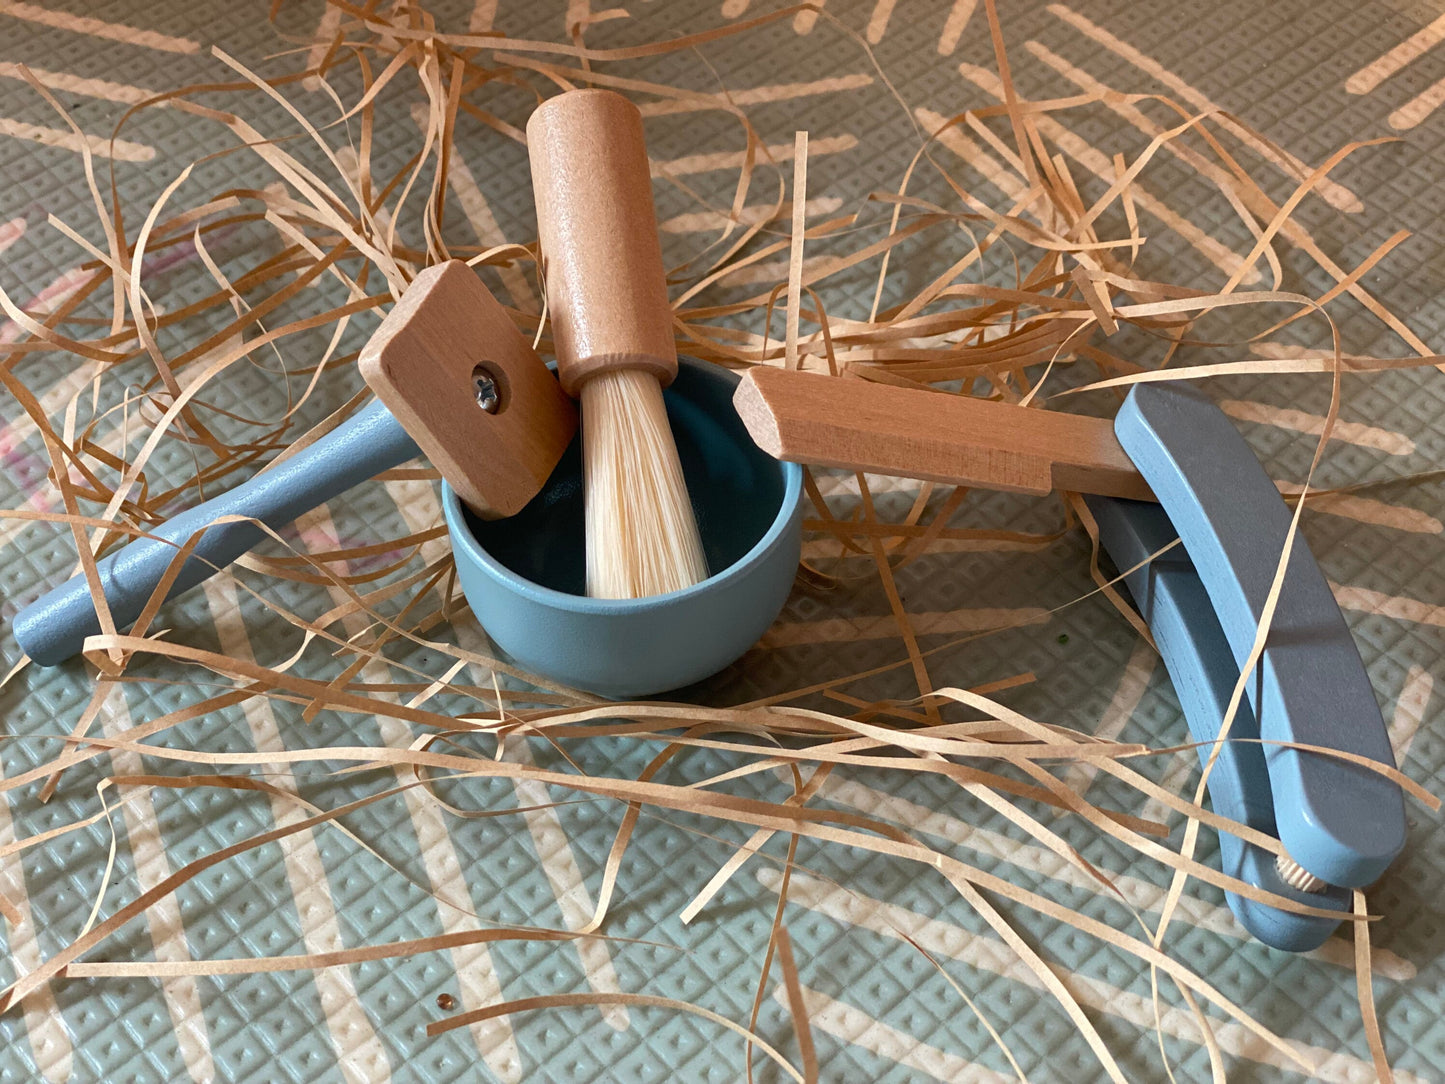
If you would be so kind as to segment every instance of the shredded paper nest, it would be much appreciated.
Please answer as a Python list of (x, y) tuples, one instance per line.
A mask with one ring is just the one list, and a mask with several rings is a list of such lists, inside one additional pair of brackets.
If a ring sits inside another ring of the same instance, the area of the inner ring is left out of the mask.
[[(641, 104), (648, 125), (711, 124), (732, 133), (730, 200), (699, 191), (685, 163), (656, 160), (655, 185), (708, 226), (670, 273), (679, 352), (732, 368), (781, 365), (1058, 410), (1111, 411), (1134, 381), (1248, 377), (1329, 386), (1329, 408), (1294, 508), (1362, 492), (1373, 480), (1333, 475), (1317, 488), (1342, 396), (1389, 371), (1440, 365), (1423, 341), (1363, 284), (1407, 234), (1375, 238), (1366, 257), (1342, 267), (1299, 217), (1301, 206), (1350, 201), (1330, 172), (1378, 140), (1348, 144), (1316, 164), (1301, 163), (1238, 117), (1165, 96), (1094, 84), (1068, 96), (1032, 101), (1017, 89), (1010, 66), (1022, 63), (988, 1), (969, 26), (992, 41), (994, 66), (973, 68), (967, 109), (932, 117), (899, 95), (866, 39), (828, 9), (799, 6), (727, 21), (710, 31), (650, 41), (611, 10), (574, 23), (569, 42), (440, 31), (424, 6), (331, 3), (325, 49), (295, 44), (255, 68), (215, 48), (215, 80), (135, 104), (113, 134), (121, 141), (148, 110), (178, 110), (230, 130), (224, 147), (171, 177), (151, 204), (130, 205), (107, 173), (114, 159), (84, 151), (95, 219), (47, 224), (84, 262), (60, 298), (40, 304), (0, 294), (14, 332), (0, 347), (0, 380), (43, 438), (50, 471), (33, 506), (2, 512), (18, 544), (65, 529), (93, 585), (96, 557), (326, 432), (368, 400), (354, 367), (361, 342), (424, 266), (459, 257), (477, 267), (544, 355), (550, 348), (533, 235), (488, 239), (444, 227), (458, 192), (458, 126), (525, 192), (524, 120), (535, 103), (567, 87), (610, 86)], [(717, 1036), (716, 1058), (732, 1077), (823, 1079), (790, 926), (794, 884), (829, 885), (829, 852), (887, 855), (951, 886), (957, 911), (980, 921), (1088, 1045), (1102, 1079), (1125, 1080), (1124, 1052), (1150, 1043), (1172, 1076), (1164, 1019), (1180, 1015), (1220, 1080), (1232, 1064), (1216, 1033), (1242, 1031), (1305, 1073), (1314, 1057), (1239, 1006), (1219, 979), (1173, 953), (1181, 906), (1219, 888), (1294, 911), (1302, 909), (1221, 874), (1195, 845), (1224, 829), (1280, 854), (1279, 843), (1211, 813), (1199, 770), (1161, 785), (1161, 769), (1196, 756), (1172, 734), (1151, 746), (1097, 737), (1075, 717), (1030, 717), (1009, 704), (1037, 675), (1017, 670), (962, 689), (943, 665), (1058, 605), (920, 647), (897, 576), (910, 563), (979, 546), (1034, 554), (1093, 523), (1075, 494), (1050, 497), (1053, 529), (1017, 530), (969, 522), (965, 491), (924, 484), (908, 502), (884, 501), (876, 477), (810, 476), (803, 584), (823, 610), (864, 578), (881, 588), (902, 647), (887, 663), (732, 703), (604, 703), (493, 658), (462, 597), (439, 518), (355, 541), (285, 529), (206, 588), (253, 630), (197, 638), (155, 597), (134, 629), (118, 631), (96, 591), (104, 632), (86, 643), (89, 700), (44, 732), (5, 737), (44, 748), (36, 766), (2, 781), (12, 806), (90, 787), (92, 815), (4, 845), (3, 863), (97, 824), (114, 827), (125, 804), (173, 790), (243, 790), (275, 811), (275, 826), (197, 855), (134, 899), (112, 889), (111, 865), (79, 871), (94, 894), (89, 919), (5, 990), (0, 1007), (14, 1013), (61, 983), (340, 968), (497, 942), (618, 942), (611, 912), (644, 888), (629, 857), (666, 823), (728, 856), (680, 912), (684, 923), (706, 923), (742, 870), (776, 892), (728, 905), (766, 908), (771, 920), (751, 1014), (738, 1018), (645, 988), (541, 994), (439, 1013), (430, 1035), (509, 1015), (642, 1006), (701, 1017)], [(388, 804), (442, 818), (497, 818), (497, 831), (522, 831), (519, 812), (580, 805), (606, 830), (588, 912), (561, 926), (481, 923), (433, 936), (253, 958), (129, 959), (116, 937), (213, 867), (272, 844), (291, 850), (314, 833), (453, 912), (473, 908), (416, 876), (393, 845), (358, 828), (360, 811)], [(769, 145), (753, 125), (746, 96), (655, 81), (647, 62), (680, 55), (704, 71), (715, 53), (804, 18), (854, 59), (916, 130), (912, 153), (856, 208), (808, 181), (821, 141)], [(963, 810), (988, 810), (1093, 885), (1087, 907), (980, 863), (909, 822), (819, 799), (830, 785), (928, 776)], [(1045, 918), (1150, 969), (1154, 1028), (1103, 1027), (1077, 982), (1026, 929), (1025, 915)], [(1232, 247), (1163, 207), (1141, 186), (1159, 169), (1185, 171), (1245, 240)], [(1359, 1008), (1376, 1074), (1388, 1080), (1392, 1041), (1375, 1022), (1370, 935), (1377, 915), (1356, 892), (1352, 930)], [(1020, 1080), (1015, 1022), (987, 1015), (965, 975), (895, 928), (946, 977), (960, 1014), (975, 1013)], [(103, 732), (98, 721), (119, 688), (186, 686), (185, 704)], [(205, 722), (261, 705), (284, 724), (287, 741), (243, 752)], [(1394, 336), (1395, 356), (1356, 353), (1336, 315), (1346, 305)], [(423, 138), (400, 171), (376, 166), (398, 102)], [(1128, 867), (1164, 873), (1163, 906), (1141, 912), (1115, 882)], [(1136, 137), (1096, 149), (1076, 133), (1098, 116), (1125, 117)], [(1208, 268), (1176, 275), (1148, 254), (1171, 232)], [(1096, 561), (1092, 595), (1104, 595), (1147, 643), (1148, 631)], [(305, 738), (322, 715), (349, 721), (381, 741)], [(1084, 860), (1078, 840), (1106, 837), (1127, 860), (1109, 869)], [(381, 479), (428, 488), (438, 476), (421, 460)], [(59, 406), (37, 394), (61, 373), (77, 376)], [(64, 103), (28, 71), (29, 87), (74, 128)], [(760, 1027), (761, 1013), (785, 1005), (792, 1034)], [(884, 700), (871, 691), (884, 672), (913, 686)], [(661, 936), (646, 947), (669, 962), (689, 949)], [(1416, 803), (1439, 804), (1419, 783), (1392, 771)], [(1301, 260), (1332, 285), (1302, 293)], [(516, 787), (516, 801), (491, 804), (500, 783)]]

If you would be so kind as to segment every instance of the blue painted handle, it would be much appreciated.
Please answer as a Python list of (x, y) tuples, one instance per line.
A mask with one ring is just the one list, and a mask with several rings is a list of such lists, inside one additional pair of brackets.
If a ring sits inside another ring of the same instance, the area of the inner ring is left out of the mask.
[[(1087, 501), (1098, 523), (1101, 543), (1118, 569), (1135, 569), (1124, 582), (1151, 631), (1169, 673), (1203, 764), (1210, 754), (1239, 672), (1229, 645), (1191, 559), (1179, 545), (1142, 567), (1134, 568), (1177, 538), (1166, 512), (1156, 504), (1091, 496)], [(1230, 741), (1223, 745), (1207, 782), (1214, 812), (1270, 835), (1277, 835), (1274, 801), (1263, 748), (1258, 743)], [(1245, 928), (1263, 943), (1288, 951), (1308, 951), (1325, 942), (1341, 920), (1295, 914), (1226, 892), (1226, 901)], [(1226, 832), (1219, 837), (1221, 871), (1247, 883), (1309, 905), (1348, 912), (1350, 893), (1335, 886), (1320, 894), (1305, 894), (1288, 886), (1278, 876), (1271, 853)], [(1229, 731), (1232, 739), (1259, 738), (1259, 728), (1248, 702), (1241, 704)]]
[[(1131, 392), (1115, 420), (1116, 435), (1159, 500), (1192, 561), (1227, 640), (1237, 673), (1250, 654), (1292, 517), (1262, 467), (1228, 418), (1205, 395), (1182, 385), (1139, 384)], [(1393, 752), (1371, 683), (1338, 605), (1304, 538), (1296, 535), (1262, 659), (1247, 692), (1265, 742), (1294, 742), (1345, 751), (1394, 766)], [(1264, 757), (1273, 793), (1278, 835), (1291, 857), (1306, 870), (1333, 885), (1364, 887), (1377, 879), (1403, 847), (1405, 835), (1404, 797), (1398, 785), (1367, 769), (1333, 757), (1266, 744)]]
[[(381, 402), (376, 400), (339, 427), (295, 455), (228, 492), (176, 516), (153, 531), (154, 537), (139, 538), (98, 562), (100, 577), (117, 628), (126, 629), (135, 621), (181, 545), (222, 515), (244, 515), (277, 528), (372, 476), (421, 454), (419, 449)], [(12, 623), (16, 639), (27, 655), (39, 665), (54, 666), (80, 652), (85, 638), (101, 631), (86, 579), (79, 574), (22, 610)], [(191, 588), (253, 547), (265, 536), (260, 526), (242, 521), (218, 525), (207, 530), (171, 587), (167, 599)]]

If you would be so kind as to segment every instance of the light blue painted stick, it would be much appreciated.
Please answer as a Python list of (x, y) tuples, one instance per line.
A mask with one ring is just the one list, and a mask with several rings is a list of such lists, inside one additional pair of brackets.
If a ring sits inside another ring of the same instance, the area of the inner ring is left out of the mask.
[[(153, 537), (138, 538), (97, 563), (100, 577), (117, 629), (129, 628), (139, 614), (181, 546), (219, 517), (229, 515), (250, 516), (275, 529), (376, 474), (421, 455), (417, 446), (380, 401), (374, 401), (338, 428), (300, 452), (233, 489), (179, 515), (152, 531)], [(27, 655), (39, 665), (54, 666), (80, 652), (85, 638), (101, 631), (85, 576), (79, 574), (22, 610), (12, 624), (16, 639)], [(256, 545), (265, 535), (259, 526), (246, 520), (210, 526), (175, 580), (166, 598), (188, 590)]]

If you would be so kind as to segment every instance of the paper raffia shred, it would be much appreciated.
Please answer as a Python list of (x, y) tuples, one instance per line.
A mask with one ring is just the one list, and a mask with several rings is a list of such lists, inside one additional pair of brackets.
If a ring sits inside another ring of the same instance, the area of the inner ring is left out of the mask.
[[(549, 349), (533, 238), (462, 242), (444, 228), (458, 116), (479, 120), (499, 145), (523, 141), (518, 87), (537, 100), (565, 86), (612, 86), (640, 100), (648, 116), (715, 110), (736, 125), (744, 144), (728, 209), (710, 207), (688, 187), (686, 162), (656, 163), (657, 176), (716, 214), (718, 234), (671, 274), (679, 349), (733, 369), (766, 363), (1027, 404), (1150, 381), (1252, 374), (1331, 374), (1332, 400), (1290, 530), (1291, 541), (1339, 412), (1341, 377), (1444, 364), (1361, 281), (1407, 234), (1396, 233), (1351, 271), (1329, 260), (1294, 214), (1342, 161), (1378, 140), (1346, 145), (1312, 169), (1277, 151), (1254, 174), (1228, 148), (1274, 146), (1238, 119), (1154, 96), (1086, 85), (1073, 97), (1033, 101), (1019, 90), (993, 0), (983, 5), (997, 70), (964, 72), (993, 97), (924, 131), (896, 189), (871, 196), (889, 215), (885, 232), (864, 228), (861, 212), (808, 216), (809, 157), (828, 153), (827, 142), (796, 134), (790, 204), (776, 157), (734, 99), (630, 76), (626, 62), (707, 48), (804, 14), (865, 56), (907, 117), (915, 118), (862, 39), (822, 6), (798, 5), (697, 34), (609, 49), (588, 48), (587, 28), (627, 16), (620, 8), (577, 21), (565, 43), (441, 32), (422, 6), (333, 3), (334, 33), (306, 70), (268, 78), (217, 48), (218, 83), (162, 93), (125, 114), (164, 106), (215, 122), (234, 137), (222, 156), (248, 160), (268, 181), (225, 192), (202, 192), (188, 167), (149, 208), (129, 208), (97, 181), (88, 142), (80, 143), (103, 245), (69, 223), (51, 224), (81, 251), (74, 293), (50, 308), (0, 297), (15, 334), (0, 346), (0, 379), (43, 440), (56, 499), (43, 508), (0, 512), (12, 527), (41, 521), (69, 528), (93, 592), (97, 555), (334, 427), (367, 396), (307, 430), (296, 420), (356, 363), (349, 333), (395, 301), (423, 266), (456, 256), (501, 275), (517, 325)], [(869, 478), (858, 476), (859, 514), (841, 518), (810, 475), (818, 554), (803, 571), (819, 584), (876, 575), (907, 654), (903, 660), (726, 709), (682, 704), (603, 704), (454, 643), (448, 626), (472, 621), (448, 558), (423, 556), (445, 533), (439, 524), (376, 542), (300, 539), (267, 529), (276, 545), (219, 573), (296, 633), (271, 665), (188, 646), (159, 629), (160, 601), (192, 547), (179, 547), (169, 575), (129, 634), (98, 604), (102, 633), (86, 643), (96, 690), (51, 760), (0, 783), (4, 791), (68, 787), (75, 767), (119, 749), (140, 752), (177, 773), (108, 778), (100, 812), (0, 849), (0, 861), (102, 820), (152, 787), (259, 789), (302, 806), (299, 819), (191, 861), (137, 898), (106, 910), (105, 878), (85, 930), (0, 995), (0, 1012), (65, 977), (213, 975), (337, 967), (490, 941), (567, 941), (606, 934), (608, 909), (642, 818), (680, 811), (753, 830), (681, 913), (693, 921), (748, 861), (782, 862), (782, 885), (749, 1023), (645, 992), (553, 994), (483, 1006), (431, 1025), (430, 1034), (509, 1014), (611, 1004), (691, 1013), (744, 1039), (747, 1077), (757, 1052), (796, 1081), (820, 1078), (796, 948), (784, 921), (800, 841), (890, 855), (941, 875), (1051, 995), (1112, 1080), (1125, 1079), (1113, 1049), (1060, 971), (1031, 946), (1001, 903), (1043, 916), (1149, 965), (1162, 1061), (1167, 979), (1201, 1030), (1216, 1080), (1224, 1068), (1210, 1022), (1222, 1014), (1304, 1070), (1302, 1055), (1166, 950), (1179, 903), (1194, 881), (1302, 913), (1325, 914), (1239, 883), (1193, 858), (1200, 827), (1225, 828), (1279, 853), (1278, 844), (1203, 807), (1206, 768), (1190, 798), (1162, 789), (1132, 763), (1167, 753), (1023, 716), (993, 697), (1034, 678), (1023, 673), (972, 691), (937, 686), (929, 660), (1008, 623), (922, 650), (894, 575), (904, 564), (949, 545), (1041, 549), (1078, 524), (1098, 543), (1088, 510), (1065, 493), (1060, 531), (1027, 535), (956, 524), (966, 491), (926, 484), (902, 520), (885, 519)], [(342, 820), (349, 812), (418, 787), (452, 817), (512, 813), (464, 811), (441, 797), (444, 782), (526, 779), (624, 810), (591, 920), (578, 929), (497, 928), (309, 954), (239, 960), (117, 961), (99, 957), (111, 935), (211, 865), (315, 827), (338, 831), (381, 860)], [(1076, 818), (1172, 876), (1162, 913), (1137, 936), (967, 863), (887, 821), (812, 804), (831, 775), (859, 769), (929, 775), (972, 796), (1120, 900), (1115, 883), (1029, 810)], [(1142, 267), (1149, 166), (1174, 155), (1227, 200), (1252, 238), (1247, 251), (1229, 253), (1223, 285), (1149, 279)], [(410, 748), (355, 746), (241, 754), (185, 746), (182, 724), (257, 698), (407, 723), (420, 735)], [(143, 660), (161, 660), (212, 684), (213, 695), (102, 739), (90, 730), (114, 681), (155, 681)], [(402, 769), (410, 782), (331, 809), (311, 806), (258, 774), (325, 763), (361, 773)], [(1085, 198), (1072, 122), (1106, 108), (1148, 125), (1142, 152), (1104, 154), (1103, 195)], [(1059, 780), (1060, 767), (1085, 762), (1186, 822), (1181, 847), (1167, 844), (1168, 826), (1092, 802)], [(1379, 359), (1346, 354), (1328, 305), (1348, 296), (1398, 335), (1415, 356)], [(1247, 305), (1275, 320), (1248, 340), (1258, 356), (1175, 363), (1183, 346), (1208, 359), (1207, 318)], [(423, 149), (389, 176), (374, 155), (379, 103), (412, 98)], [(241, 366), (270, 373), (285, 391), (287, 410), (274, 417), (241, 417), (210, 400)], [(1357, 893), (1353, 920), (1359, 1003), (1377, 1073), (1390, 1078), (1372, 993), (1368, 915)], [(655, 755), (638, 778), (589, 774), (577, 749), (602, 737), (624, 739)], [(968, 238), (940, 266), (918, 266), (912, 296), (890, 299), (889, 263), (939, 237)], [(878, 268), (866, 319), (827, 313), (830, 278)], [(183, 306), (156, 308), (157, 272), (192, 253), (203, 296)], [(47, 408), (18, 373), (42, 356), (78, 375), (67, 403)], [(1299, 248), (1336, 283), (1318, 298), (1281, 287), (1280, 248)], [(845, 691), (868, 676), (902, 667), (918, 685), (912, 704), (871, 700)], [(1296, 356), (1273, 348), (1280, 329), (1304, 318), (1329, 330), (1329, 349)], [(274, 588), (283, 581), (329, 587), (340, 602), (317, 617), (291, 610)], [(773, 990), (792, 1018), (795, 1059), (763, 1039), (758, 1015)], [(1162, 345), (1157, 366), (1119, 359), (1108, 344), (1122, 330), (1144, 331)], [(146, 469), (163, 447), (192, 454), (195, 477), (169, 489)], [(950, 154), (970, 146), (1006, 200), (981, 199)], [(793, 783), (785, 801), (763, 801), (730, 783), (780, 772)], [(540, 742), (562, 753), (567, 771), (504, 757), (515, 742)], [(715, 777), (686, 779), (688, 750), (720, 752), (732, 767)], [(324, 355), (298, 367), (290, 342), (313, 331), (326, 337)], [(945, 974), (1022, 1080), (1017, 1061), (965, 991)], [(302, 676), (297, 661), (330, 654), (336, 663), (326, 680)], [(947, 186), (950, 204), (913, 194), (925, 174)], [(270, 245), (234, 251), (229, 237), (269, 230)], [(305, 80), (331, 105), (304, 109), (294, 91)], [(1096, 566), (1097, 591), (1139, 622)], [(437, 478), (421, 463), (387, 474), (393, 481)], [(836, 715), (797, 706), (816, 693), (841, 706)], [(985, 260), (1013, 266), (1011, 283), (982, 275)], [(1172, 128), (1146, 121), (1148, 102), (1174, 112)], [(47, 89), (25, 72), (30, 86), (80, 135)], [(427, 649), (430, 667), (397, 657), (407, 644)], [(1073, 366), (1090, 376), (1059, 388), (1058, 373)], [(1418, 801), (1438, 804), (1423, 788), (1394, 773)], [(1245, 670), (1210, 767), (1242, 699)], [(788, 838), (782, 860), (764, 849), (777, 834)], [(763, 187), (771, 211), (745, 217)], [(780, 297), (786, 331), (771, 334)]]

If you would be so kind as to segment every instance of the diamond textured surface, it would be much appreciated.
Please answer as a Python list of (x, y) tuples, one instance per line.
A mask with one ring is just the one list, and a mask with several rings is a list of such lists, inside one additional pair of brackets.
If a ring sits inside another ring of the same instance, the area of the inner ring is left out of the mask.
[[(677, 915), (746, 834), (683, 813), (645, 816), (623, 863), (604, 942), (480, 946), (344, 968), (202, 979), (58, 981), (0, 1019), (0, 1081), (719, 1081), (739, 1079), (743, 1042), (704, 1019), (656, 1008), (556, 1009), (424, 1036), (447, 994), (461, 1010), (538, 994), (617, 990), (684, 999), (744, 1023), (751, 1011), (780, 881), (776, 839), (688, 926)], [(1107, 87), (1168, 93), (1196, 109), (1227, 109), (1312, 165), (1355, 137), (1402, 137), (1351, 155), (1297, 213), (1330, 258), (1351, 269), (1399, 227), (1413, 234), (1363, 279), (1435, 351), (1445, 350), (1445, 109), (1445, 30), (1408, 61), (1382, 61), (1439, 15), (1433, 4), (1369, 1), (1188, 4), (1137, 0), (1068, 5), (1029, 0), (1000, 6), (1018, 85), (1032, 97), (1063, 97)], [(580, 924), (591, 912), (621, 812), (595, 801), (520, 812), (566, 795), (490, 781), (444, 792), (449, 801), (516, 815), (456, 820), (410, 798), (370, 804), (346, 821), (380, 859), (330, 824), (213, 866), (92, 953), (94, 959), (211, 959), (319, 951), (509, 923)], [(1012, 1079), (985, 1018), (1032, 1080), (1102, 1080), (1098, 1064), (1051, 997), (942, 879), (897, 860), (803, 842), (787, 915), (826, 1080)], [(45, 221), (53, 214), (101, 245), (79, 154), (16, 134), (62, 124), (17, 73), (21, 61), (51, 74), (61, 105), (85, 132), (104, 137), (138, 95), (230, 77), (211, 44), (271, 75), (292, 71), (327, 25), (317, 2), (285, 3), (267, 24), (264, 5), (174, 0), (43, 0), (0, 10), (0, 285), (21, 305), (62, 288), (83, 253)], [(883, 222), (868, 193), (896, 186), (923, 128), (985, 102), (994, 62), (981, 4), (861, 1), (784, 19), (704, 50), (639, 62), (626, 73), (708, 90), (847, 79), (835, 94), (764, 95), (747, 111), (770, 146), (790, 148), (794, 129), (810, 130), (809, 196)], [(936, 682), (967, 687), (1032, 670), (1038, 680), (1004, 695), (1021, 712), (1157, 743), (1186, 734), (1169, 680), (1102, 599), (1048, 612), (1090, 591), (1087, 541), (1075, 530), (1039, 547), (944, 548), (897, 570), (897, 586)], [(1435, 478), (1316, 505), (1302, 527), (1344, 607), (1408, 773), (1436, 789), (1445, 775), (1439, 706), (1445, 674), (1445, 480)], [(1313, 1054), (1318, 1080), (1372, 1080), (1346, 938), (1309, 957), (1288, 957), (1249, 941), (1214, 889), (1191, 882), (1167, 947), (1255, 1017)], [(1438, 1080), (1445, 1064), (1445, 836), (1440, 817), (1412, 804), (1407, 852), (1372, 893), (1379, 1015), (1400, 1080)], [(907, 659), (869, 561), (830, 562), (845, 578), (836, 589), (800, 584), (763, 643), (688, 696), (729, 704)], [(829, 781), (818, 801), (902, 823), (980, 867), (1125, 929), (1133, 919), (1070, 865), (939, 780), (862, 772)], [(249, 791), (160, 789), (134, 794), (112, 816), (117, 852), (103, 915), (202, 855), (306, 815), (301, 807)], [(1445, 384), (1426, 371), (1346, 378), (1341, 431), (1315, 477), (1324, 486), (1432, 472), (1445, 463)], [(0, 892), (24, 920), (0, 927), (0, 982), (29, 970), (80, 933), (96, 893), (112, 831), (102, 822), (0, 862)], [(1076, 974), (1075, 992), (1133, 1080), (1162, 1078), (1146, 966), (1041, 917), (998, 903), (1029, 943)], [(1243, 252), (1250, 232), (1171, 147), (1140, 180), (1145, 261), (1175, 281), (1224, 282), (1210, 238)], [(310, 720), (282, 700), (225, 709), (182, 725), (175, 740), (218, 752), (410, 741), (409, 728), (325, 712)], [(1315, 447), (1307, 422), (1328, 408), (1328, 381), (1233, 378), (1214, 385), (1274, 478), (1302, 483)], [(457, 146), (478, 198), (449, 200), (446, 231), (471, 243), (534, 233), (525, 153), (461, 117)], [(11, 778), (47, 760), (84, 708), (92, 685), (81, 664), (27, 670), (0, 690), (0, 769)], [(121, 203), (146, 209), (185, 165), (231, 144), (221, 127), (175, 110), (148, 110), (125, 124), (113, 164)], [(275, 661), (294, 650), (294, 633), (260, 604), (222, 583), (168, 605), (165, 622), (195, 645)], [(1106, 190), (1113, 152), (1136, 155), (1173, 114), (1114, 102), (1071, 113), (1059, 142), (1086, 202)], [(439, 518), (435, 491), (424, 483), (368, 483), (302, 521), (299, 533), (358, 545)], [(94, 785), (107, 773), (146, 771), (147, 758), (120, 755), (73, 769), (48, 804), (31, 783), (0, 795), (0, 846), (98, 811)], [(0, 536), (0, 619), (70, 574), (75, 558), (67, 531), (7, 521)], [(593, 27), (588, 42), (609, 46), (704, 30), (781, 6), (746, 0), (674, 0)], [(0, 407), (0, 508), (21, 508), (54, 496), (40, 435), (8, 396)], [(656, 194), (668, 265), (683, 264), (711, 240), (692, 192), (727, 206), (729, 173), (697, 167)], [(487, 23), (512, 36), (560, 38), (575, 1), (441, 0), (425, 4), (445, 30)], [(1150, 917), (1164, 905), (1167, 873), (1062, 816), (1049, 823)], [(661, 160), (741, 150), (739, 130), (720, 113), (649, 118), (650, 151)], [(183, 668), (172, 683), (130, 684), (107, 700), (95, 727), (122, 730), (208, 696)], [(954, 523), (1048, 534), (1064, 526), (1058, 503), (975, 491)], [(284, 389), (260, 370), (240, 365), (206, 389), (217, 407), (246, 415), (285, 408)], [(1209, 1079), (1209, 1058), (1186, 1008), (1167, 996), (1160, 1038), (1180, 1080)], [(1218, 1024), (1231, 1081), (1299, 1078), (1235, 1024)], [(1404, 348), (1352, 301), (1331, 307), (1349, 352), (1396, 355)], [(372, 161), (395, 170), (421, 147), (405, 102), (381, 116)], [(32, 355), (14, 371), (55, 410), (82, 384), (52, 356)], [(825, 280), (830, 315), (866, 315), (875, 283), (871, 266)], [(226, 155), (199, 163), (186, 193), (267, 181), (259, 170)], [(797, 1050), (775, 971), (764, 988), (757, 1031), (791, 1057)], [(336, 805), (394, 781), (345, 782), (316, 771), (295, 779), (303, 798)], [(958, 256), (905, 251), (893, 264), (888, 290), (915, 290)], [(157, 272), (157, 298), (178, 309), (210, 290), (196, 263)], [(1333, 281), (1295, 247), (1279, 245), (1286, 287), (1322, 293)], [(181, 444), (165, 441), (148, 469), (153, 484), (183, 482), (195, 467)], [(984, 155), (951, 162), (995, 206), (1011, 195)], [(847, 688), (866, 700), (917, 694), (907, 665)], [(585, 749), (597, 770), (641, 771), (638, 749), (602, 740)], [(323, 587), (268, 585), (281, 605), (316, 614), (332, 603)], [(1181, 790), (1198, 779), (1192, 750), (1141, 768)], [(1281, 330), (1275, 342), (1317, 349), (1329, 340), (1322, 320)], [(881, 515), (902, 518), (917, 488), (894, 484), (875, 493)], [(823, 480), (838, 515), (858, 506), (857, 486)], [(314, 421), (356, 389), (332, 380), (311, 408)], [(292, 132), (282, 111), (250, 101), (259, 129)], [(1014, 628), (947, 647), (1002, 613)], [(1157, 344), (1126, 330), (1115, 345), (1158, 357)], [(525, 282), (497, 279), (518, 307), (536, 306)], [(721, 753), (698, 751), (698, 777), (730, 767)], [(758, 796), (785, 797), (789, 785), (772, 777), (751, 780)], [(1104, 775), (1089, 790), (1100, 805), (1125, 795)], [(947, 188), (924, 176), (914, 194), (946, 201)], [(294, 84), (285, 93), (320, 112), (322, 97)], [(8, 629), (0, 634), (0, 666), (19, 657)], [(877, 79), (864, 39), (899, 96)], [(1211, 861), (1215, 840), (1203, 832), (1197, 856)], [(216, 237), (217, 257), (248, 240)], [(928, 949), (948, 979), (900, 935)], [(1167, 234), (1151, 205), (1176, 216)], [(832, 560), (821, 535), (808, 553)]]

